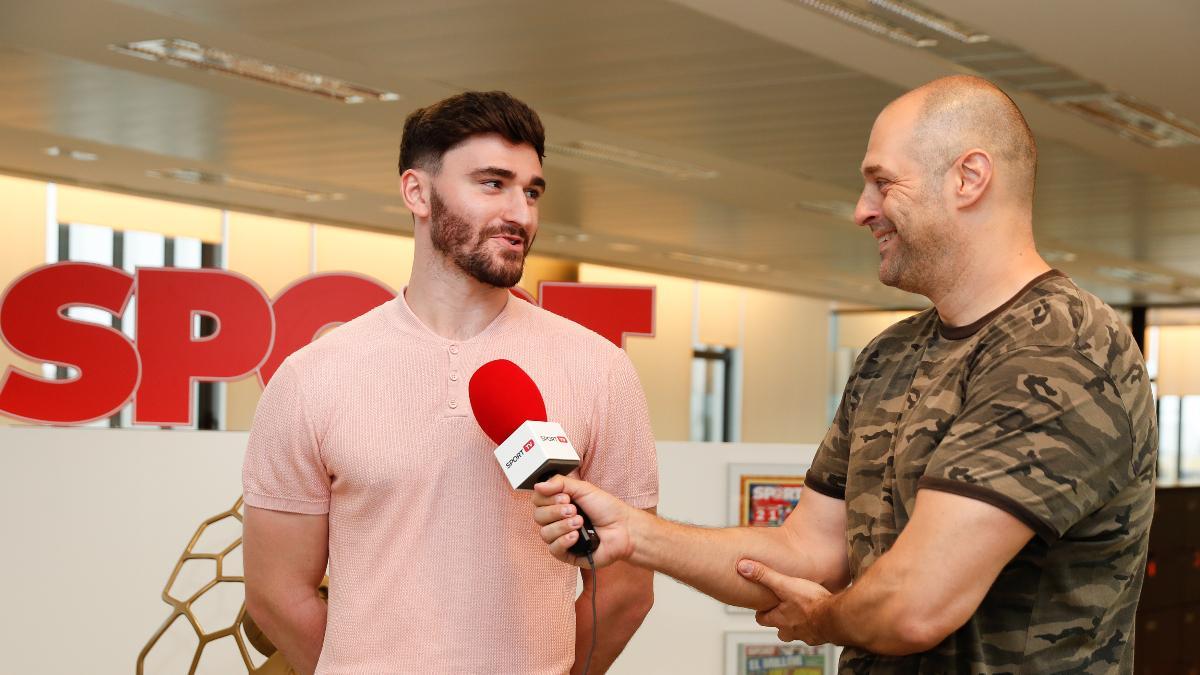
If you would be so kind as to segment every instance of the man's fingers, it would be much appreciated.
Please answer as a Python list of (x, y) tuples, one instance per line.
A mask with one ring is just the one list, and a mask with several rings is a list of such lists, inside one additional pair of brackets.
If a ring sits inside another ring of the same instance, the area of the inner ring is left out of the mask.
[(544, 542), (551, 545), (561, 538), (572, 533), (584, 524), (580, 516), (575, 516), (553, 522), (542, 527), (540, 531), (541, 536)]
[(558, 493), (564, 493), (573, 498), (588, 494), (597, 489), (588, 482), (566, 476), (556, 475), (544, 482), (535, 484), (534, 488), (535, 494), (546, 496), (552, 496)]
[(767, 627), (779, 628), (785, 624), (784, 618), (777, 608), (768, 611), (764, 610), (757, 611), (755, 616), (757, 624)]
[(577, 511), (576, 507), (572, 504), (568, 503), (553, 503), (552, 505), (539, 507), (534, 509), (534, 519), (537, 524), (544, 526), (576, 515)]
[(737, 564), (737, 571), (746, 579), (765, 586), (782, 599), (783, 595), (779, 592), (789, 578), (775, 571), (762, 563), (747, 559), (742, 559)]
[(549, 551), (558, 560), (572, 564), (575, 564), (575, 555), (568, 553), (568, 548), (575, 543), (579, 533), (575, 530), (568, 531), (568, 533), (549, 542)]
[(534, 491), (532, 499), (533, 503), (537, 506), (546, 506), (556, 502), (556, 497), (563, 493), (563, 480), (561, 476), (555, 476), (548, 480), (534, 485)]

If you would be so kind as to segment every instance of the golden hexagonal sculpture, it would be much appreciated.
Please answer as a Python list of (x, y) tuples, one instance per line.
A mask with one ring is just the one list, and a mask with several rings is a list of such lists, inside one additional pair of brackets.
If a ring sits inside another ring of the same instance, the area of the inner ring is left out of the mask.
[[(198, 642), (188, 671), (189, 675), (195, 674), (205, 650), (218, 640), (233, 638), (247, 673), (258, 675), (294, 675), (294, 671), (255, 625), (246, 613), (244, 599), (244, 576), (240, 574), (227, 574), (226, 559), (235, 552), (239, 554), (241, 545), (242, 500), (239, 496), (233, 507), (204, 521), (197, 529), (178, 561), (162, 593), (162, 600), (171, 607), (171, 613), (141, 651), (137, 660), (137, 675), (145, 675), (145, 664), (147, 657), (170, 627), (177, 621), (185, 620), (197, 636)], [(240, 608), (227, 624), (222, 622), (223, 627), (214, 630), (203, 627), (195, 612), (196, 605), (212, 595), (225, 584), (238, 584), (243, 587)], [(236, 521), (238, 535), (213, 553), (208, 546), (198, 549), (198, 545), (215, 525), (228, 519)], [(181, 577), (186, 569), (202, 566), (207, 562), (215, 567), (215, 573), (196, 590), (182, 589)], [(256, 667), (250, 657), (247, 642), (269, 659)]]

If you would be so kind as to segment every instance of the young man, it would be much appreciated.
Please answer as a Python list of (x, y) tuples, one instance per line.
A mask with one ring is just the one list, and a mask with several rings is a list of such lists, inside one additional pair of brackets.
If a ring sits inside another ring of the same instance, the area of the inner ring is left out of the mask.
[(876, 118), (862, 167), (865, 183), (855, 217), (878, 241), (881, 282), (927, 296), (935, 306), (884, 331), (860, 355), (832, 426), (816, 454), (799, 505), (778, 529), (703, 530), (648, 517), (583, 481), (558, 479), (539, 485), (535, 516), (554, 555), (578, 564), (565, 550), (576, 539), (573, 501), (588, 513), (601, 538), (596, 565), (621, 560), (668, 573), (723, 601), (759, 609), (758, 623), (778, 628), (781, 639), (843, 644), (842, 673), (1132, 673), (1134, 616), (1143, 578), (1153, 506), (1157, 442), (1154, 405), (1140, 352), (1115, 312), (1042, 261), (1033, 244), (1032, 217), (1036, 148), (1024, 118), (1004, 92), (977, 77), (950, 77), (930, 83), (894, 101)]
[[(513, 361), (529, 373), (545, 397), (549, 418), (562, 424), (582, 457), (579, 475), (650, 511), (657, 502), (657, 468), (644, 395), (626, 354), (596, 334), (512, 296), (538, 228), (538, 203), (547, 185), (542, 174), (543, 128), (535, 112), (507, 94), (467, 92), (414, 112), (406, 121), (400, 155), (400, 190), (415, 220), (415, 260), (409, 285), (394, 299), (289, 356), (267, 387), (256, 414), (243, 471), (245, 504), (245, 572), (248, 610), (299, 673), (561, 673), (580, 670), (593, 647), (592, 673), (604, 672), (640, 624), (652, 602), (652, 573), (627, 565), (583, 574), (584, 592), (576, 601), (576, 570), (548, 556), (531, 521), (530, 495), (511, 490), (472, 414), (467, 385), (475, 369), (498, 357)], [(599, 635), (593, 646), (591, 588), (599, 577)], [(328, 606), (315, 593), (328, 564), (330, 585)]]

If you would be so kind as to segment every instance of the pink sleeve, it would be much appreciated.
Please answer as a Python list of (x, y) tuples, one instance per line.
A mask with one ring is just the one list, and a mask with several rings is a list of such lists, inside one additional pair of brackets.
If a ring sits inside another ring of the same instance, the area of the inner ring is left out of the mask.
[(330, 481), (310, 419), (299, 378), (290, 363), (285, 361), (272, 378), (265, 389), (255, 412), (242, 471), (244, 502), (250, 506), (273, 510), (316, 515), (329, 513)]
[(624, 350), (618, 350), (610, 362), (607, 383), (598, 394), (592, 425), (592, 434), (587, 454), (580, 469), (581, 477), (637, 508), (650, 508), (658, 505), (658, 469), (654, 438), (650, 423), (646, 398), (633, 365)]

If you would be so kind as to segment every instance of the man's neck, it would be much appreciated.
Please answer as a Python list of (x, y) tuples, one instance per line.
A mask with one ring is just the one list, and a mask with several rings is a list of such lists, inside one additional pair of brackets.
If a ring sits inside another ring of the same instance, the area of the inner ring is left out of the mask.
[(936, 297), (930, 296), (943, 323), (952, 326), (966, 326), (982, 318), (1011, 299), (1034, 278), (1051, 269), (1031, 246), (1011, 255), (996, 254), (976, 256), (976, 260), (967, 265), (952, 286)]
[(439, 336), (453, 340), (467, 340), (482, 332), (503, 310), (510, 296), (509, 290), (481, 283), (463, 272), (452, 263), (439, 258), (423, 264), (417, 261), (408, 285), (404, 292), (404, 298), (414, 315), (426, 326)]

